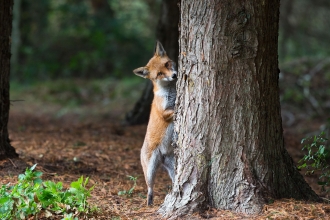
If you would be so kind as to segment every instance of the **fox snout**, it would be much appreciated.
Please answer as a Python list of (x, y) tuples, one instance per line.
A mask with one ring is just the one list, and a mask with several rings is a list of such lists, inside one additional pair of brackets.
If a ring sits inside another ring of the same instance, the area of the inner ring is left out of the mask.
[(172, 76), (170, 76), (174, 79), (178, 78), (177, 77), (177, 72), (176, 63), (174, 61), (170, 60), (171, 61), (168, 61), (165, 65), (166, 68), (172, 72)]
[(169, 77), (165, 77), (161, 80), (166, 81), (173, 81), (177, 80), (177, 72), (176, 72), (172, 73), (173, 74)]
[(177, 75), (176, 63), (172, 61), (168, 61), (165, 65), (165, 67), (173, 74), (169, 75), (171, 76), (166, 78), (170, 79), (167, 81), (173, 81), (177, 79), (177, 77), (178, 73)]

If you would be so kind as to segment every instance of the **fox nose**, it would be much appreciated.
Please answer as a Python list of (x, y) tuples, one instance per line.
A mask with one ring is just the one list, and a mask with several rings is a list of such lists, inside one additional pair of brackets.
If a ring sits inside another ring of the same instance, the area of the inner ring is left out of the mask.
[(172, 73), (172, 78), (175, 79), (177, 78), (177, 74), (175, 72), (173, 75)]

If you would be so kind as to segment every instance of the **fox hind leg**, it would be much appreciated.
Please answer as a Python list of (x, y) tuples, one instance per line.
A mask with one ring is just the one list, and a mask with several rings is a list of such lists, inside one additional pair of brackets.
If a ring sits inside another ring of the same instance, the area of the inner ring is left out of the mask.
[(157, 150), (155, 150), (149, 160), (147, 164), (146, 180), (148, 188), (148, 192), (147, 205), (149, 206), (153, 204), (153, 191), (156, 173), (157, 169), (161, 163), (162, 162), (162, 158), (160, 152)]
[(164, 160), (164, 164), (163, 165), (166, 169), (172, 181), (173, 184), (174, 182), (175, 174), (175, 170), (174, 166), (175, 162), (174, 155), (167, 155)]

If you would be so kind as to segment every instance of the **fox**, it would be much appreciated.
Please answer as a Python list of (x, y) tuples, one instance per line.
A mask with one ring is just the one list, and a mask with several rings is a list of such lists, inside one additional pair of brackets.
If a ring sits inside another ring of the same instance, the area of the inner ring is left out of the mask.
[(148, 188), (147, 199), (147, 205), (150, 206), (153, 204), (153, 193), (156, 173), (158, 168), (162, 165), (167, 171), (173, 183), (175, 176), (175, 165), (174, 150), (172, 145), (172, 141), (174, 130), (173, 120), (176, 95), (176, 82), (178, 76), (175, 62), (168, 57), (161, 43), (157, 40), (155, 48), (154, 55), (149, 61), (146, 66), (138, 68), (133, 71), (136, 75), (150, 80), (153, 84), (153, 89), (154, 97), (152, 102), (148, 125), (144, 141), (141, 150), (140, 158), (146, 183)]

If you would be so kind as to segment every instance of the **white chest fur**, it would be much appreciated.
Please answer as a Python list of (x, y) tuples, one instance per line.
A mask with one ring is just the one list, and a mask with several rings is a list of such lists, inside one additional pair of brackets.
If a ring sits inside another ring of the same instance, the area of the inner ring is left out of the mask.
[(161, 106), (163, 110), (168, 109), (174, 109), (175, 102), (176, 96), (176, 90), (175, 83), (167, 84), (168, 85), (163, 85), (160, 83), (159, 82), (158, 87), (159, 89), (155, 92), (155, 96), (159, 96), (163, 98), (163, 103), (162, 101)]

